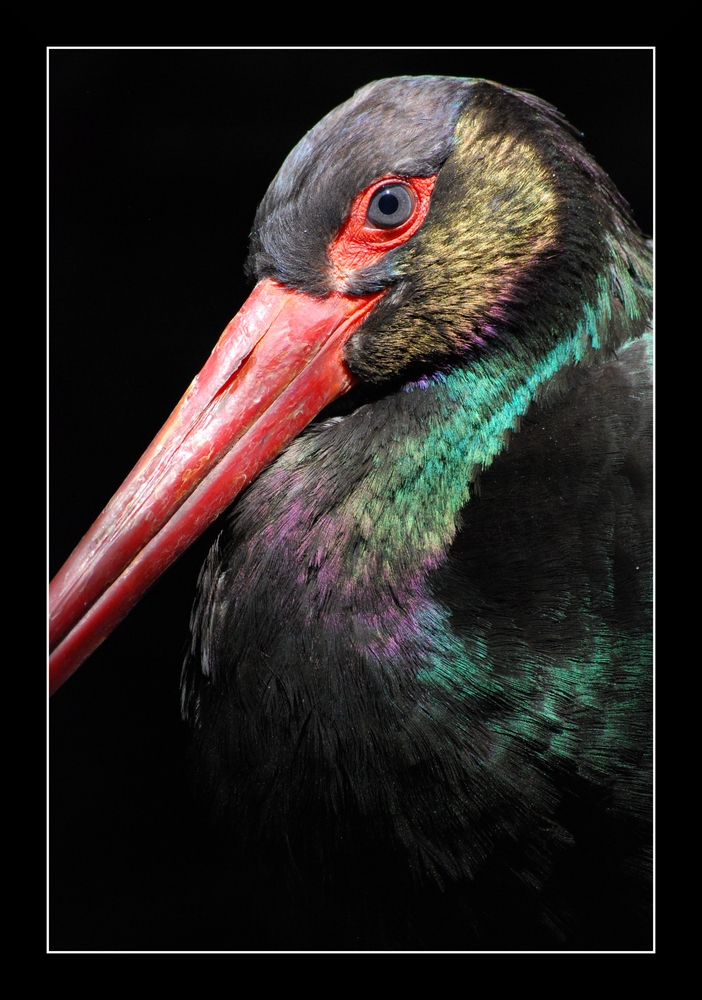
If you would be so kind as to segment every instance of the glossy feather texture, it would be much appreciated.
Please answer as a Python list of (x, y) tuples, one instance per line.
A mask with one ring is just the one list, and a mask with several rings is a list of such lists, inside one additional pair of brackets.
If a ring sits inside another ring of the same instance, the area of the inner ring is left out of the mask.
[(428, 217), (413, 239), (349, 278), (345, 291), (389, 290), (348, 346), (345, 359), (361, 383), (302, 433), (238, 501), (203, 570), (183, 683), (183, 711), (196, 737), (195, 771), (224, 824), (232, 855), (257, 871), (275, 942), (284, 947), (452, 948), (650, 948), (651, 569), (650, 250), (619, 195), (560, 115), (541, 100), (484, 81), (424, 77), (381, 81), (363, 89), (310, 132), (289, 156), (261, 204), (252, 235), (249, 271), (322, 295), (338, 286), (327, 252), (358, 192), (381, 175), (437, 176)]

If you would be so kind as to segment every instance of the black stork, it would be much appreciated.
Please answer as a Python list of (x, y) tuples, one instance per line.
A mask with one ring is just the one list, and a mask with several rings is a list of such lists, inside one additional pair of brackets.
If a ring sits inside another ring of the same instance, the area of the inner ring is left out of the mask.
[[(255, 220), (248, 268), (258, 285), (158, 438), (51, 587), (57, 684), (88, 655), (171, 560), (245, 487), (203, 569), (182, 686), (184, 715), (194, 730), (201, 778), (238, 847), (300, 902), (300, 916), (322, 940), (369, 947), (648, 947), (650, 834), (650, 250), (615, 189), (556, 110), (533, 97), (481, 80), (404, 77), (372, 84), (321, 121), (291, 153), (265, 196)], [(342, 928), (336, 937), (327, 928), (330, 913)]]

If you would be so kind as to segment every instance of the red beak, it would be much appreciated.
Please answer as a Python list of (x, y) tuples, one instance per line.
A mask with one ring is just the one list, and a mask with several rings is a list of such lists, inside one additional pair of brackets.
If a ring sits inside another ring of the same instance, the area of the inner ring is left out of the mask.
[(349, 389), (356, 381), (341, 357), (344, 346), (384, 292), (358, 298), (336, 293), (316, 299), (270, 280), (260, 282), (220, 338), (211, 355), (151, 445), (50, 585), (50, 692), (55, 691), (123, 619), (148, 588), (318, 412)]

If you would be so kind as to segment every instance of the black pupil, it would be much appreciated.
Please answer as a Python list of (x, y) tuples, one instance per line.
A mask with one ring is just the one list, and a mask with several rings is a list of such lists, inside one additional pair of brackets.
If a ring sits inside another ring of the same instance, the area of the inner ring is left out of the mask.
[(392, 215), (399, 209), (399, 202), (397, 197), (391, 193), (386, 193), (382, 195), (378, 201), (378, 207), (381, 213), (385, 215)]

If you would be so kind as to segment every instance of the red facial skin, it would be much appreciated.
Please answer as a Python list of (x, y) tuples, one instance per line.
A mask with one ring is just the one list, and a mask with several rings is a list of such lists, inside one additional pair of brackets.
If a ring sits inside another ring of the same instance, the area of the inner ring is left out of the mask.
[[(380, 178), (356, 196), (347, 219), (331, 244), (328, 251), (335, 275), (342, 280), (350, 273), (366, 268), (380, 261), (387, 252), (406, 242), (415, 234), (424, 221), (429, 210), (436, 175), (428, 177), (406, 178), (395, 175), (387, 175)], [(414, 209), (405, 222), (391, 229), (378, 228), (368, 222), (367, 213), (373, 197), (378, 190), (391, 184), (403, 184), (411, 190), (414, 198)]]

